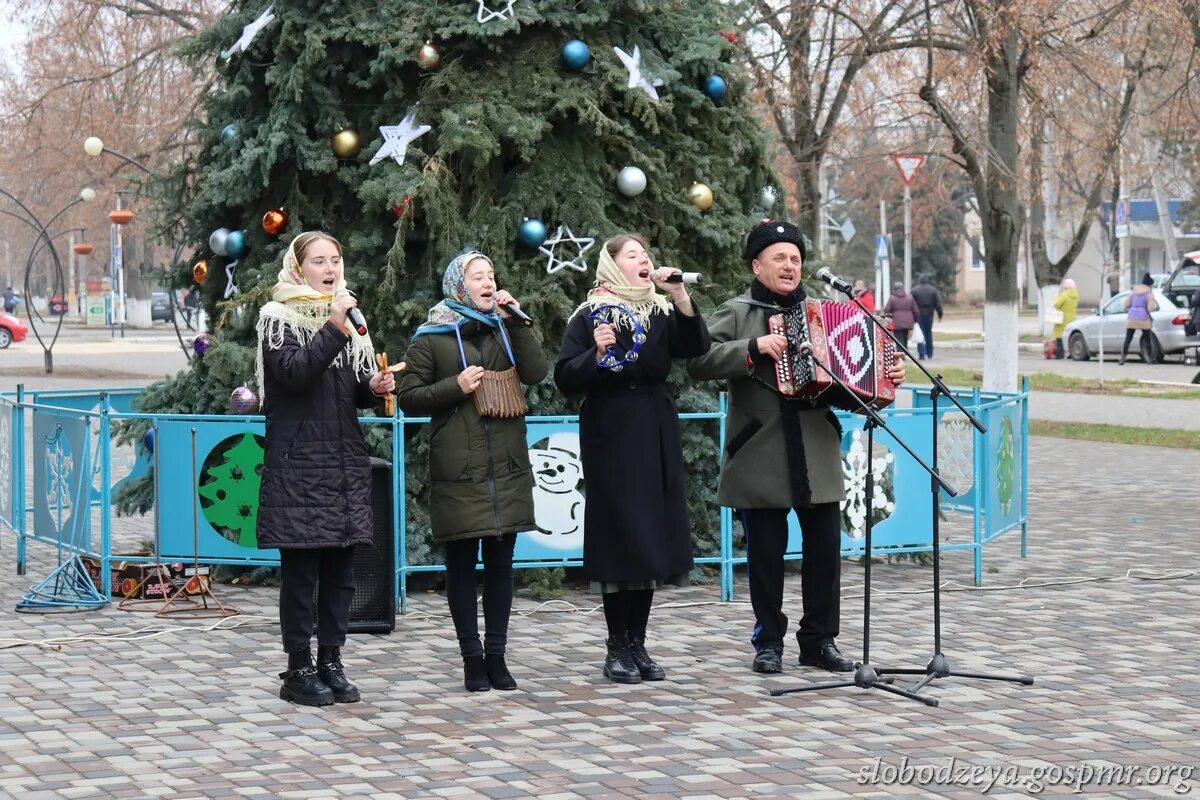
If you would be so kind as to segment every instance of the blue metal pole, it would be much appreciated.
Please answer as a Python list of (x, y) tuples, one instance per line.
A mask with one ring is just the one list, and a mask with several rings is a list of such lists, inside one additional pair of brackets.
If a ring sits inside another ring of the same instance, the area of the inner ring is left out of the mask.
[(393, 421), (392, 456), (393, 498), (394, 539), (398, 565), (393, 565), (396, 571), (396, 580), (401, 614), (407, 613), (407, 577), (408, 571), (406, 537), (407, 510), (406, 505), (406, 473), (404, 440), (405, 434), (405, 423), (402, 413), (397, 407)]
[(1021, 558), (1027, 558), (1028, 490), (1028, 463), (1029, 415), (1028, 402), (1030, 382), (1027, 374), (1022, 380), (1022, 395), (1020, 399), (1022, 447), (1021, 472), (1022, 479), (1020, 487), (1021, 497)]
[(110, 423), (109, 416), (111, 412), (110, 398), (107, 392), (102, 392), (100, 396), (101, 411), (99, 432), (100, 470), (100, 514), (101, 526), (100, 573), (102, 577), (102, 591), (106, 599), (111, 600), (110, 564), (111, 560), (111, 474)]
[[(985, 498), (988, 488), (984, 483), (984, 473), (985, 455), (987, 448), (987, 436), (972, 427), (974, 446), (974, 472), (973, 481), (974, 489), (973, 544), (974, 586), (982, 586), (982, 535), (981, 520)], [(973, 409), (987, 430), (991, 431), (991, 422), (987, 418), (991, 412), (981, 409), (981, 396), (979, 388), (973, 388), (972, 393)]]
[[(720, 522), (721, 581), (722, 601), (727, 602), (733, 600), (732, 530), (730, 509), (721, 506), (719, 514)], [(726, 445), (726, 426), (728, 403), (726, 392), (720, 392), (719, 397), (719, 430), (717, 459), (719, 464), (723, 459)]]
[(26, 456), (25, 451), (25, 416), (24, 412), (25, 394), (24, 384), (18, 384), (17, 391), (16, 418), (13, 428), (14, 453), (13, 478), (13, 504), (16, 515), (17, 531), (17, 576), (24, 576), (27, 570), (26, 537), (26, 517), (25, 500), (26, 496), (25, 475)]

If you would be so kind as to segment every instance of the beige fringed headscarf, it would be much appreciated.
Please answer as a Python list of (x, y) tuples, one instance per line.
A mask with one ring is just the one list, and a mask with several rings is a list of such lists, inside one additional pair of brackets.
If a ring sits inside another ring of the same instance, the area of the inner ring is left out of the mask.
[[(652, 282), (646, 287), (633, 287), (608, 252), (607, 244), (601, 248), (594, 287), (589, 293), (586, 300), (577, 307), (571, 316), (592, 310), (606, 304), (622, 304), (630, 308), (646, 330), (650, 328), (650, 317), (657, 312), (668, 314), (672, 307), (665, 295), (659, 293)], [(623, 315), (614, 315), (613, 321), (616, 326), (633, 329), (631, 321)]]
[[(260, 311), (257, 325), (258, 345), (256, 360), (256, 374), (260, 406), (265, 407), (264, 345), (272, 349), (277, 349), (282, 346), (285, 331), (290, 332), (302, 345), (307, 346), (315, 335), (327, 322), (331, 314), (331, 302), (334, 295), (347, 291), (344, 275), (344, 264), (333, 294), (320, 293), (305, 282), (295, 250), (297, 236), (289, 246), (283, 257), (282, 265), (272, 292), (272, 299)], [(332, 364), (340, 367), (347, 356), (356, 373), (369, 374), (375, 372), (374, 351), (370, 338), (350, 329), (351, 340)]]

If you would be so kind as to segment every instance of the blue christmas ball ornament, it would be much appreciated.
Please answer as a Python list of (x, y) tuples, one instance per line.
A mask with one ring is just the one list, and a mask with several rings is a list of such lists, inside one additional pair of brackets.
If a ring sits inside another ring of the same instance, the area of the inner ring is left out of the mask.
[(518, 238), (521, 244), (532, 249), (538, 248), (545, 242), (547, 235), (547, 230), (545, 224), (537, 219), (525, 218), (519, 227)]
[(723, 100), (726, 94), (727, 88), (726, 81), (718, 75), (714, 74), (709, 76), (706, 80), (703, 89), (704, 93), (715, 102), (719, 102)]
[(569, 70), (578, 72), (585, 68), (591, 61), (590, 47), (580, 39), (571, 39), (564, 44), (561, 51), (561, 57), (564, 67)]
[(153, 427), (147, 430), (143, 438), (143, 446), (148, 453), (153, 454), (156, 440), (156, 431)]
[(226, 253), (228, 257), (236, 260), (241, 258), (247, 253), (249, 248), (246, 239), (246, 235), (244, 231), (238, 230), (230, 232), (227, 236), (225, 242)]
[(239, 126), (235, 123), (231, 123), (224, 127), (221, 133), (221, 141), (226, 144), (236, 139), (239, 133)]

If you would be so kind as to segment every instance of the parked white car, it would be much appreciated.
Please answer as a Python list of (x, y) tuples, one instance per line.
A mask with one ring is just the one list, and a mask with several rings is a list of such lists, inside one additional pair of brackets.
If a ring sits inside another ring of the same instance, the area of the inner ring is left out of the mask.
[[(1106, 356), (1119, 354), (1124, 341), (1127, 317), (1125, 302), (1130, 293), (1123, 292), (1114, 296), (1093, 314), (1079, 317), (1064, 328), (1063, 338), (1072, 359), (1084, 361), (1099, 353), (1101, 335)], [(1200, 336), (1186, 337), (1184, 328), (1190, 310), (1178, 306), (1159, 290), (1153, 290), (1159, 309), (1152, 313), (1152, 327), (1150, 331), (1142, 331), (1136, 334), (1132, 346), (1139, 348), (1141, 358), (1148, 363), (1161, 363), (1167, 354), (1181, 353), (1188, 347), (1200, 345)]]

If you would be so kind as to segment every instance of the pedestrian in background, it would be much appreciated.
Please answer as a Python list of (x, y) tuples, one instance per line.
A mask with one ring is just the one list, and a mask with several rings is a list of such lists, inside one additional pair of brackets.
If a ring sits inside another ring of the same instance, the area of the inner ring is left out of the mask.
[(893, 286), (891, 294), (884, 309), (884, 313), (891, 317), (894, 332), (902, 344), (907, 348), (909, 335), (916, 323), (918, 310), (917, 305), (912, 296), (905, 291), (904, 284), (897, 281)]
[(1148, 272), (1143, 275), (1141, 284), (1135, 287), (1125, 300), (1125, 307), (1127, 311), (1126, 333), (1118, 364), (1124, 364), (1135, 332), (1140, 331), (1139, 347), (1146, 336), (1145, 331), (1150, 330), (1152, 326), (1151, 314), (1158, 310), (1159, 306), (1153, 294), (1153, 280)]
[(933, 317), (936, 312), (939, 323), (943, 318), (943, 309), (941, 297), (936, 287), (932, 285), (928, 275), (922, 274), (919, 278), (917, 286), (912, 289), (911, 296), (917, 307), (917, 323), (921, 330), (923, 342), (919, 341), (917, 345), (919, 359), (933, 358)]
[(1053, 309), (1057, 310), (1052, 331), (1052, 337), (1055, 342), (1055, 359), (1062, 359), (1066, 356), (1063, 338), (1064, 328), (1076, 319), (1079, 300), (1079, 294), (1074, 280), (1065, 277), (1060, 284), (1060, 292), (1053, 302)]
[(863, 279), (857, 279), (854, 284), (853, 289), (853, 293), (862, 303), (869, 313), (875, 314), (876, 305), (873, 293), (867, 286)]

